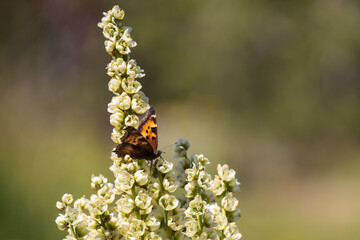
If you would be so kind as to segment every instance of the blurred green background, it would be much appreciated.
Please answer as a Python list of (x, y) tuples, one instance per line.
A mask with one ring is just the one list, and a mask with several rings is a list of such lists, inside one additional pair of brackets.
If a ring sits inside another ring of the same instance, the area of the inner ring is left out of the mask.
[[(110, 153), (114, 145), (110, 139), (111, 128), (106, 107), (112, 96), (107, 89), (108, 77), (104, 68), (111, 59), (104, 49), (102, 31), (96, 26), (103, 13), (118, 3), (126, 12), (125, 24), (134, 28), (132, 35), (138, 46), (134, 48), (132, 56), (145, 71), (146, 77), (142, 79), (143, 89), (157, 110), (161, 147), (173, 143), (181, 136), (191, 142), (190, 153), (205, 153), (213, 165), (209, 172), (214, 173), (217, 163), (227, 163), (237, 171), (237, 176), (242, 184), (242, 192), (238, 195), (242, 214), (239, 224), (244, 239), (301, 240), (360, 239), (360, 134), (360, 5), (358, 1), (345, 0), (283, 1), (249, 0), (147, 1), (34, 0), (30, 1), (0, 1), (0, 8), (0, 152), (0, 239), (62, 239), (66, 234), (58, 230), (54, 221), (58, 213), (55, 204), (65, 192), (72, 193), (76, 198), (90, 195), (90, 174), (103, 174), (112, 180)], [(171, 161), (173, 148), (168, 148), (164, 157)]]

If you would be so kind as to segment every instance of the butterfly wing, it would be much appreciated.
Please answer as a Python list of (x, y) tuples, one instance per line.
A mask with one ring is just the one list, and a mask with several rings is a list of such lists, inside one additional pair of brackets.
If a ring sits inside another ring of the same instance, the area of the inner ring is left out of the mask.
[(118, 157), (123, 157), (126, 155), (130, 155), (131, 158), (136, 159), (145, 159), (150, 160), (154, 159), (159, 156), (154, 154), (154, 152), (153, 148), (149, 142), (146, 139), (138, 130), (130, 126), (125, 129), (125, 133), (121, 140), (122, 143), (118, 145), (114, 151), (116, 154), (117, 152)]
[(156, 115), (155, 111), (153, 107), (150, 107), (147, 111), (144, 118), (143, 118), (138, 127), (138, 130), (150, 144), (152, 147), (154, 152), (156, 153), (157, 151), (158, 144), (156, 116)]

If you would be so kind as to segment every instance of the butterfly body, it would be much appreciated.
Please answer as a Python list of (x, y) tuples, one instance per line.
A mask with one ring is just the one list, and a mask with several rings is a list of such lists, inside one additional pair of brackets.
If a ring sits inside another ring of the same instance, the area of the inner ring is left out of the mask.
[(127, 155), (134, 159), (139, 159), (154, 160), (160, 156), (161, 152), (157, 150), (158, 141), (157, 138), (157, 131), (156, 116), (154, 108), (150, 107), (147, 111), (144, 118), (140, 123), (137, 129), (133, 127), (129, 126), (124, 129), (125, 133), (121, 140), (121, 144), (118, 145), (114, 151), (119, 157), (123, 157)]

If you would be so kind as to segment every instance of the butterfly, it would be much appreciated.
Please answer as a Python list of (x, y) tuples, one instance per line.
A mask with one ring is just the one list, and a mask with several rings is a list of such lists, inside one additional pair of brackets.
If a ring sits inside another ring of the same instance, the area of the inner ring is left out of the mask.
[(133, 127), (129, 126), (124, 129), (125, 133), (121, 139), (121, 144), (118, 145), (114, 151), (119, 157), (123, 157), (127, 155), (134, 159), (140, 159), (153, 160), (159, 157), (162, 151), (157, 150), (158, 142), (156, 116), (154, 108), (150, 107), (146, 112), (145, 116), (140, 123), (137, 129)]

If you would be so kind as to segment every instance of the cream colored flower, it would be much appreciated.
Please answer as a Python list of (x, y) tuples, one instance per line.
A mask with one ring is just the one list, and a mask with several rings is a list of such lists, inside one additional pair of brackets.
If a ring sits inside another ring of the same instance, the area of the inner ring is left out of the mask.
[(137, 126), (139, 123), (139, 118), (135, 115), (128, 115), (125, 119), (125, 125), (128, 126), (137, 127)]
[(114, 78), (110, 79), (110, 80), (108, 84), (108, 90), (116, 94), (120, 89), (121, 81), (121, 80), (117, 78)]
[(162, 183), (165, 190), (171, 193), (175, 191), (177, 189), (178, 185), (171, 177), (166, 176), (163, 181)]
[(235, 171), (233, 169), (229, 169), (229, 166), (226, 164), (222, 166), (219, 163), (217, 167), (218, 174), (223, 181), (228, 182), (234, 179), (235, 177)]
[(66, 217), (62, 214), (59, 214), (59, 215), (56, 219), (55, 221), (57, 225), (58, 229), (64, 231), (62, 230), (67, 230), (69, 227), (69, 222), (68, 222)]
[(116, 128), (120, 129), (123, 125), (124, 121), (124, 113), (121, 111), (119, 110), (114, 113), (110, 115), (110, 124)]
[(130, 225), (129, 228), (129, 232), (127, 232), (127, 235), (130, 237), (138, 238), (144, 235), (146, 229), (146, 225), (144, 221), (136, 219), (137, 218), (133, 218), (129, 220)]
[(64, 211), (66, 207), (66, 206), (63, 202), (57, 201), (56, 206), (59, 211)]
[(124, 18), (125, 14), (125, 12), (121, 9), (120, 8), (118, 5), (116, 5), (112, 8), (111, 12), (114, 17), (118, 20), (122, 20)]
[(210, 188), (211, 188), (213, 184), (211, 179), (211, 175), (205, 172), (206, 171), (201, 171), (199, 174), (198, 181), (198, 185), (205, 190), (210, 190)]
[(137, 93), (142, 87), (142, 86), (139, 82), (132, 78), (125, 78), (127, 79), (123, 79), (121, 85), (122, 88), (126, 93), (131, 94)]
[(191, 215), (202, 215), (204, 212), (205, 208), (207, 204), (205, 201), (203, 201), (200, 195), (196, 195), (196, 196), (189, 204), (189, 208), (185, 211)]
[(144, 70), (139, 67), (134, 59), (132, 59), (128, 61), (126, 70), (126, 74), (131, 78), (141, 78), (145, 76), (144, 71)]
[(116, 203), (115, 209), (119, 212), (126, 214), (127, 214), (131, 213), (135, 206), (134, 201), (131, 196), (130, 196), (127, 194), (123, 194), (121, 197)]
[(111, 183), (106, 183), (102, 188), (98, 190), (98, 195), (103, 197), (104, 198), (106, 203), (109, 204), (111, 204), (115, 199), (115, 192), (116, 192), (113, 187), (113, 184)]
[(135, 205), (141, 209), (146, 209), (150, 208), (151, 204), (152, 198), (143, 191), (140, 191), (137, 195), (135, 199)]
[(91, 188), (96, 191), (103, 187), (107, 182), (107, 178), (106, 178), (101, 174), (98, 176), (92, 175), (91, 178)]
[(196, 192), (196, 186), (195, 182), (192, 181), (192, 182), (187, 183), (184, 188), (186, 192), (186, 195), (184, 195), (188, 198), (191, 198), (195, 196)]
[(114, 128), (111, 134), (111, 137), (112, 141), (118, 144), (122, 143), (121, 142), (121, 139), (124, 134), (122, 130)]
[(226, 238), (224, 239), (231, 240), (237, 240), (241, 238), (242, 236), (236, 224), (236, 223), (232, 222), (234, 223), (229, 223), (224, 230), (224, 234)]
[(158, 235), (153, 232), (148, 233), (145, 237), (144, 240), (162, 240), (162, 238)]
[(89, 211), (92, 216), (97, 216), (102, 215), (106, 211), (108, 210), (108, 206), (104, 198), (100, 196), (93, 194), (92, 196), (91, 194), (90, 200), (88, 205), (88, 209)]
[(123, 170), (118, 175), (115, 181), (115, 187), (122, 192), (124, 192), (132, 188), (133, 185), (135, 181), (132, 175), (127, 172)]
[(142, 99), (138, 98), (134, 96), (131, 103), (131, 107), (134, 111), (137, 114), (141, 115), (145, 113), (150, 106), (149, 104)]
[(188, 220), (190, 221), (185, 222), (186, 231), (183, 233), (188, 237), (194, 237), (195, 235), (198, 231), (198, 225), (197, 221), (193, 220)]
[(149, 184), (149, 187), (148, 187), (150, 194), (153, 199), (157, 199), (159, 197), (160, 191), (160, 186), (159, 184), (155, 182), (156, 183)]
[(174, 231), (178, 231), (183, 228), (184, 219), (182, 215), (180, 214), (179, 214), (169, 217), (167, 225)]
[(88, 203), (89, 203), (89, 199), (86, 199), (84, 196), (78, 199), (74, 202), (74, 207), (80, 209), (87, 209)]
[(149, 214), (151, 215), (147, 215), (149, 216), (147, 217), (145, 222), (147, 227), (148, 227), (150, 231), (154, 231), (158, 229), (159, 229), (161, 222), (162, 219), (160, 220), (157, 218), (155, 214)]
[(216, 196), (220, 196), (226, 189), (225, 183), (221, 180), (219, 176), (215, 176), (214, 181), (213, 179), (213, 184), (211, 188), (212, 192), (213, 191)]
[(177, 200), (175, 196), (167, 194), (166, 194), (159, 199), (159, 204), (164, 210), (169, 211), (174, 209), (178, 206), (179, 202), (179, 200)]
[(165, 160), (161, 159), (162, 160), (159, 160), (157, 165), (156, 166), (158, 170), (162, 173), (168, 173), (172, 170), (173, 166), (173, 163), (169, 162)]
[(219, 213), (214, 216), (214, 220), (220, 224), (213, 228), (217, 229), (215, 230), (223, 230), (226, 226), (228, 223), (227, 217), (222, 213)]
[(70, 194), (67, 193), (63, 195), (62, 198), (62, 202), (67, 205), (71, 204), (73, 201), (73, 196)]
[(139, 170), (135, 172), (134, 177), (135, 181), (141, 186), (142, 186), (148, 183), (149, 179), (149, 175), (148, 174), (143, 171), (145, 170)]
[(121, 58), (116, 58), (118, 59), (113, 60), (108, 64), (107, 68), (108, 72), (107, 73), (110, 77), (114, 77), (115, 76), (119, 78), (126, 73), (127, 66), (125, 61)]
[(238, 204), (238, 200), (235, 198), (233, 196), (232, 192), (228, 192), (224, 198), (222, 199), (221, 204), (224, 209), (229, 212), (234, 211), (236, 208)]
[(200, 164), (203, 166), (210, 164), (210, 162), (203, 154), (197, 155), (196, 153), (195, 158), (199, 163)]
[(186, 178), (187, 181), (193, 181), (197, 176), (198, 170), (195, 164), (193, 164), (192, 168), (189, 168), (185, 170)]

